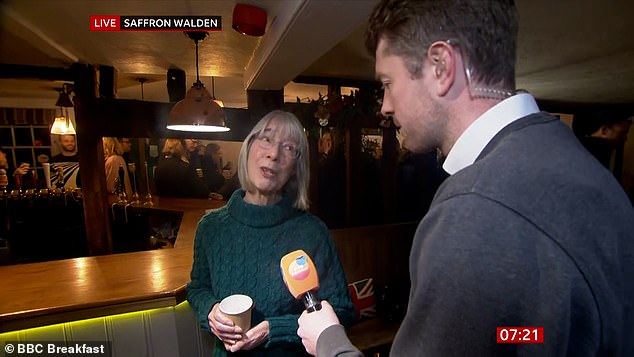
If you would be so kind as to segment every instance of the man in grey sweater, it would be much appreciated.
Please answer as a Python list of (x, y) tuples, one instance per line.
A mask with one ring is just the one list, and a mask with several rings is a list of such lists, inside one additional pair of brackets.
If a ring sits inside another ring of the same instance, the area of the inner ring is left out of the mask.
[[(374, 9), (366, 35), (366, 46), (376, 58), (376, 74), (385, 87), (382, 114), (393, 117), (405, 137), (405, 146), (416, 153), (438, 148), (446, 158), (443, 168), (451, 175), (438, 190), (429, 211), (417, 228), (410, 257), (411, 288), (407, 313), (392, 345), (391, 356), (634, 356), (634, 210), (619, 184), (578, 142), (569, 128), (554, 117), (539, 110), (531, 94), (515, 92), (515, 58), (518, 23), (516, 10), (511, 0), (383, 0)], [(308, 352), (322, 356), (356, 356), (361, 354), (348, 341), (333, 312), (325, 302), (321, 311), (300, 316), (298, 333)]]

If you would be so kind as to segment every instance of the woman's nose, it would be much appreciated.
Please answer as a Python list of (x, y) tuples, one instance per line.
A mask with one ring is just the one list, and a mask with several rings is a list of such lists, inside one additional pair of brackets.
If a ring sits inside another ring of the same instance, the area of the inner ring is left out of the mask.
[(278, 156), (279, 158), (280, 150), (280, 145), (278, 144), (273, 144), (271, 148), (267, 149), (266, 154), (267, 158), (269, 158), (273, 160), (277, 160)]

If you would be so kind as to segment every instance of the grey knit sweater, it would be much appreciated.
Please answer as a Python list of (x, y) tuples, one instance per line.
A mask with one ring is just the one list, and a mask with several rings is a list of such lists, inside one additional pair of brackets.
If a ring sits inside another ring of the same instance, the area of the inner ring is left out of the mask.
[[(585, 150), (572, 134), (559, 120), (545, 113), (538, 113), (513, 122), (497, 134), (474, 163), (447, 179), (438, 191), (429, 211), (419, 225), (414, 241), (410, 258), (411, 291), (407, 313), (392, 346), (390, 356), (634, 356), (634, 212), (628, 199), (611, 174)], [(342, 327), (332, 326), (323, 332), (317, 343), (318, 357), (361, 355), (346, 339)], [(544, 344), (497, 344), (496, 327), (544, 327)]]
[[(473, 164), (447, 179), (437, 193), (429, 212), (420, 223), (414, 240), (410, 261), (411, 291), (407, 315), (396, 337), (391, 356), (485, 356), (508, 355), (533, 356), (632, 356), (634, 316), (634, 210), (617, 181), (580, 144), (569, 129), (556, 118), (545, 113), (537, 113), (514, 122), (497, 134)], [(544, 344), (496, 344), (496, 326), (535, 326), (544, 328)]]

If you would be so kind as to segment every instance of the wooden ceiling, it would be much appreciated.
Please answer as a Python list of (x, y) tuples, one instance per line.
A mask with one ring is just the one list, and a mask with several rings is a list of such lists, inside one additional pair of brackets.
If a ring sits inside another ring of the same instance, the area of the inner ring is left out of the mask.
[[(0, 63), (52, 67), (66, 67), (75, 62), (113, 66), (118, 70), (118, 98), (141, 99), (141, 84), (135, 79), (141, 77), (148, 79), (144, 86), (144, 100), (168, 102), (165, 75), (170, 67), (186, 70), (188, 87), (195, 79), (195, 52), (193, 42), (181, 33), (113, 32), (89, 32), (90, 15), (222, 15), (223, 29), (200, 43), (200, 73), (205, 86), (211, 87), (211, 76), (215, 77), (215, 94), (231, 107), (246, 107), (246, 89), (285, 89), (286, 100), (294, 101), (296, 97), (314, 99), (325, 87), (315, 87), (290, 82), (298, 76), (374, 80), (374, 60), (364, 51), (362, 39), (364, 23), (376, 0), (150, 0), (110, 1), (98, 0), (6, 0), (0, 3)], [(531, 91), (538, 99), (570, 103), (634, 103), (634, 37), (631, 32), (634, 2), (625, 0), (600, 1), (596, 0), (517, 0), (520, 20), (517, 72), (517, 87)], [(11, 74), (4, 70), (0, 79), (0, 95), (5, 101), (20, 98), (55, 100), (55, 89), (62, 82), (32, 78), (11, 78)], [(231, 29), (232, 11), (236, 2), (250, 4), (265, 9), (269, 15), (265, 36), (253, 37), (242, 35)]]

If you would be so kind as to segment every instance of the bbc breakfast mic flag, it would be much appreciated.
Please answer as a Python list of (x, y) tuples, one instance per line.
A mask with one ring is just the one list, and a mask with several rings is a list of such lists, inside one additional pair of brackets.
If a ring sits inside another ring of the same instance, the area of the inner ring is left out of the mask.
[(175, 32), (194, 31), (217, 32), (222, 30), (222, 25), (221, 16), (130, 16), (108, 15), (94, 15), (90, 17), (90, 31), (102, 31), (106, 32), (121, 31), (166, 32)]
[(317, 272), (313, 262), (307, 254), (302, 250), (296, 250), (282, 257), (280, 263), (280, 267), (284, 282), (292, 295), (297, 299), (301, 299), (303, 302), (307, 311), (310, 312), (321, 310), (321, 303), (317, 299), (315, 292), (319, 287), (319, 281)]

